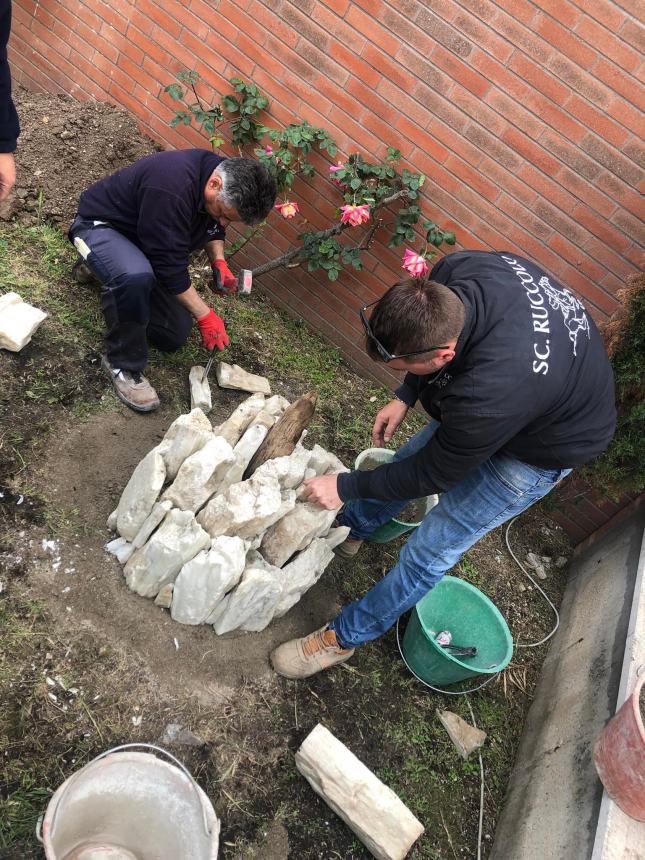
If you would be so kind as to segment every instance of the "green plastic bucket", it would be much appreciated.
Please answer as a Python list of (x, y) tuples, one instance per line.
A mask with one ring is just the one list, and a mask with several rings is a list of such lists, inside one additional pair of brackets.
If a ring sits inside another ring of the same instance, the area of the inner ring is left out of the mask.
[[(408, 522), (394, 518), (377, 528), (367, 540), (372, 543), (383, 544), (395, 539), (419, 526), (422, 520), (418, 522)], [(355, 469), (360, 470), (362, 465), (364, 466), (366, 461), (371, 461), (382, 465), (392, 462), (395, 452), (389, 449), (379, 448), (370, 448), (361, 452), (356, 459), (354, 465)], [(438, 495), (431, 495), (426, 498), (424, 517), (438, 503), (439, 499)]]
[[(452, 576), (445, 576), (414, 608), (404, 635), (402, 649), (405, 660), (414, 673), (427, 683), (436, 686), (448, 685), (481, 675), (491, 675), (500, 671), (510, 662), (513, 651), (512, 637), (504, 618), (491, 600), (471, 584)], [(465, 647), (476, 646), (477, 654), (472, 657), (455, 657), (435, 641), (436, 634), (444, 630), (451, 631), (453, 645)]]

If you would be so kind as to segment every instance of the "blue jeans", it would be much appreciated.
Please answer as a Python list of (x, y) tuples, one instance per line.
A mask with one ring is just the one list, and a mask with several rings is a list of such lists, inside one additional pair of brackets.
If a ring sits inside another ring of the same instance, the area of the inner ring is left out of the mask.
[[(402, 547), (397, 565), (362, 598), (344, 607), (330, 625), (342, 647), (354, 647), (379, 637), (385, 633), (403, 613), (410, 609), (435, 586), (445, 573), (457, 563), (464, 552), (491, 530), (525, 510), (544, 496), (572, 470), (568, 469), (545, 469), (532, 466), (499, 452), (472, 471), (454, 487), (440, 496), (439, 504), (431, 510)], [(348, 503), (337, 519), (341, 525), (351, 526), (350, 538), (366, 538), (380, 525), (395, 517), (411, 500), (392, 502), (362, 500)], [(413, 455), (427, 444), (439, 425), (433, 421), (397, 451), (394, 459), (399, 460)]]

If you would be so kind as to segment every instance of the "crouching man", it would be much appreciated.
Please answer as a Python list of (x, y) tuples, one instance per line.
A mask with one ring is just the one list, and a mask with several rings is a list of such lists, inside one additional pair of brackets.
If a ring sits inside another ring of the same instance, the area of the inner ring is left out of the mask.
[(431, 417), (428, 425), (398, 450), (392, 463), (369, 471), (314, 478), (306, 482), (305, 498), (329, 510), (345, 506), (336, 521), (351, 528), (347, 541), (336, 549), (339, 555), (351, 558), (376, 528), (396, 516), (413, 499), (440, 492), (440, 501), (403, 545), (397, 565), (362, 598), (344, 608), (329, 624), (309, 636), (280, 645), (270, 656), (275, 671), (288, 678), (303, 678), (350, 658), (356, 647), (383, 635), (430, 590), (475, 542), (546, 495), (575, 467), (603, 453), (613, 435), (616, 421), (612, 370), (599, 333), (582, 304), (534, 264), (511, 253), (460, 252), (445, 257), (435, 265), (428, 279), (414, 279), (395, 284), (374, 306), (370, 317), (361, 309), (369, 356), (407, 374), (392, 400), (377, 415), (373, 430), (373, 443), (380, 447), (389, 442), (410, 408), (419, 402)]
[(275, 180), (261, 163), (245, 158), (223, 158), (201, 148), (152, 154), (92, 185), (80, 197), (77, 215), (68, 233), (81, 258), (74, 268), (74, 278), (82, 284), (97, 280), (101, 285), (101, 304), (107, 328), (102, 366), (114, 386), (117, 396), (135, 411), (148, 412), (160, 406), (157, 393), (143, 374), (148, 358), (148, 341), (164, 351), (176, 351), (187, 341), (194, 319), (198, 325), (205, 348), (223, 350), (229, 342), (223, 320), (203, 301), (190, 282), (188, 267), (191, 251), (205, 247), (213, 268), (213, 288), (224, 294), (235, 292), (237, 283), (224, 258), (225, 227), (233, 221), (251, 225), (261, 222), (273, 208), (276, 194)]

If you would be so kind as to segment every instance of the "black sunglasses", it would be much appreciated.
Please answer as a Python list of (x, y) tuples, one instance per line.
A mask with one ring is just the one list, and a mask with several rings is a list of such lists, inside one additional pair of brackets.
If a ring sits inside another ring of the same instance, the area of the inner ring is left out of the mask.
[(401, 354), (391, 354), (376, 337), (371, 328), (370, 322), (365, 313), (368, 308), (378, 303), (379, 299), (362, 307), (359, 312), (362, 323), (366, 334), (374, 344), (380, 356), (386, 363), (394, 360), (423, 354), (434, 350), (448, 348), (444, 346), (430, 346), (425, 349)]

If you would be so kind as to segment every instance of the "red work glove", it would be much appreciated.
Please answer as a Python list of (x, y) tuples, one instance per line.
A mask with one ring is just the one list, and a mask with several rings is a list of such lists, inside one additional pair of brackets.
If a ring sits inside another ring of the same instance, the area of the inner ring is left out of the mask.
[(227, 295), (233, 294), (237, 292), (237, 280), (229, 268), (225, 260), (219, 259), (212, 262), (211, 266), (213, 273), (213, 291)]
[(222, 352), (230, 342), (225, 328), (224, 321), (211, 310), (204, 316), (197, 319), (203, 344), (207, 350), (211, 351), (215, 348)]

